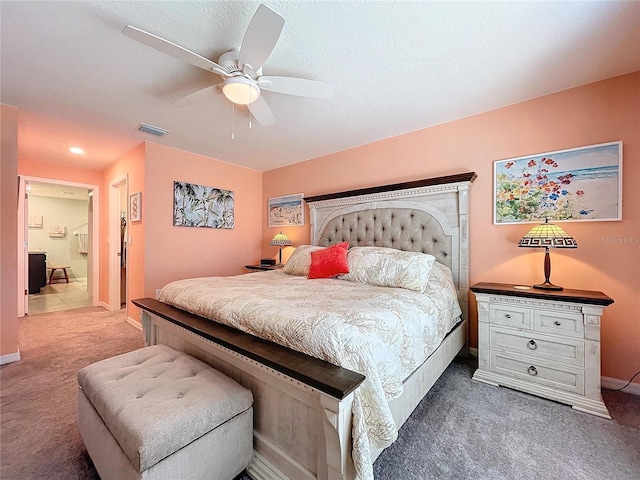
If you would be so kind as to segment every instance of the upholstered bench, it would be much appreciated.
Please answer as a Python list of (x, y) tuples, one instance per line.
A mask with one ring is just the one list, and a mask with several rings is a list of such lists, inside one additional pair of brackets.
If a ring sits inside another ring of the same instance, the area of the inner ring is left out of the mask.
[(97, 362), (78, 371), (78, 423), (80, 432), (88, 452), (102, 480), (147, 479), (232, 479), (245, 469), (252, 456), (253, 394), (233, 380), (193, 357), (163, 345), (155, 345)]

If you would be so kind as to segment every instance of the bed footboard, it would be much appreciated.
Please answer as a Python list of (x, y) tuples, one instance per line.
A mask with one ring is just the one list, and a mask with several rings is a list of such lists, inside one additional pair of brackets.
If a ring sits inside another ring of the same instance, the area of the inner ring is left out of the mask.
[[(354, 392), (364, 379), (363, 375), (272, 343), (167, 305), (149, 297), (132, 302), (143, 310), (141, 316), (146, 345), (165, 344), (191, 355), (207, 363), (252, 391), (254, 398), (254, 455), (246, 471), (255, 480), (313, 480), (351, 480), (355, 478), (355, 470), (351, 454), (351, 409)], [(403, 395), (389, 403), (399, 429), (414, 409), (466, 342), (467, 321), (461, 321), (447, 336), (436, 350), (405, 382)], [(379, 455), (380, 450), (372, 451), (372, 461)]]
[(253, 479), (355, 479), (355, 471), (351, 457), (351, 407), (353, 392), (364, 379), (362, 375), (265, 341), (236, 330), (204, 320), (199, 317), (147, 298), (132, 302), (142, 309), (142, 321), (146, 345), (165, 344), (198, 358), (224, 373), (252, 391), (254, 398), (254, 455), (247, 471)]

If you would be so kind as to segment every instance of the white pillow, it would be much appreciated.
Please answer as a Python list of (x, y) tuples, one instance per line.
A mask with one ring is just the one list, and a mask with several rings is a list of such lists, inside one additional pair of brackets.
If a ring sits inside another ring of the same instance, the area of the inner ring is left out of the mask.
[(443, 290), (446, 289), (451, 289), (455, 290), (452, 274), (450, 269), (436, 261), (432, 266), (428, 284), (424, 292)]
[(350, 273), (338, 277), (346, 280), (378, 286), (401, 288), (423, 293), (426, 288), (435, 257), (429, 254), (404, 251), (383, 247), (353, 247), (348, 252), (347, 259)]
[(294, 251), (289, 258), (283, 269), (284, 272), (291, 275), (302, 276), (308, 276), (311, 260), (311, 253), (315, 251), (323, 249), (324, 247), (308, 245), (299, 245)]

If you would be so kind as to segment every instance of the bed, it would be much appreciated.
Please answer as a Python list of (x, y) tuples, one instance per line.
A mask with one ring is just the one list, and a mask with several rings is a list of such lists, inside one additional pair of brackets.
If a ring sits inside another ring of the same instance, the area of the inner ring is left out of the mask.
[[(336, 359), (333, 352), (316, 351), (314, 345), (292, 345), (285, 328), (271, 335), (258, 331), (266, 324), (275, 329), (281, 317), (290, 319), (282, 325), (292, 325), (296, 318), (289, 306), (295, 302), (291, 292), (299, 291), (305, 298), (318, 298), (303, 293), (303, 283), (317, 281), (289, 275), (281, 271), (255, 273), (227, 279), (236, 290), (247, 294), (231, 298), (225, 294), (201, 307), (192, 307), (192, 300), (202, 296), (199, 287), (211, 282), (211, 292), (219, 290), (218, 279), (185, 281), (196, 284), (195, 291), (182, 290), (186, 283), (160, 297), (166, 302), (146, 298), (133, 301), (141, 310), (146, 345), (165, 343), (200, 358), (252, 390), (254, 397), (254, 457), (247, 470), (254, 479), (372, 478), (371, 464), (397, 431), (450, 362), (466, 344), (467, 326), (468, 257), (468, 188), (476, 177), (473, 172), (463, 174), (305, 198), (310, 208), (312, 245), (324, 247), (348, 242), (352, 247), (382, 247), (408, 252), (427, 252), (440, 264), (445, 266), (460, 308), (456, 313), (456, 321), (445, 327), (444, 338), (427, 351), (429, 357), (403, 361), (405, 369), (386, 376), (404, 379), (400, 384), (384, 383), (388, 412), (381, 416), (393, 423), (380, 428), (380, 439), (363, 443), (362, 425), (370, 426), (365, 438), (372, 440), (370, 423), (377, 419), (367, 402), (369, 389), (378, 373), (348, 356)], [(269, 306), (257, 306), (252, 299), (252, 285), (263, 281), (272, 286), (271, 296), (286, 291), (285, 297)], [(346, 280), (326, 280), (314, 284), (316, 293), (338, 282), (345, 296), (357, 299), (363, 290)], [(240, 318), (240, 324), (231, 323), (215, 309), (221, 303), (237, 305), (237, 309), (228, 316)], [(379, 287), (375, 297), (382, 303), (387, 290), (391, 306), (399, 301), (397, 289)], [(259, 327), (245, 325), (242, 318), (252, 316), (262, 320)], [(415, 303), (420, 295), (413, 292), (402, 296)], [(359, 308), (363, 317), (370, 314), (364, 301)], [(306, 308), (320, 310), (319, 303), (306, 302)], [(326, 291), (331, 298), (337, 302), (340, 294)], [(406, 310), (401, 317), (415, 315)], [(339, 366), (339, 360), (352, 369)], [(217, 323), (204, 317), (217, 318)]]

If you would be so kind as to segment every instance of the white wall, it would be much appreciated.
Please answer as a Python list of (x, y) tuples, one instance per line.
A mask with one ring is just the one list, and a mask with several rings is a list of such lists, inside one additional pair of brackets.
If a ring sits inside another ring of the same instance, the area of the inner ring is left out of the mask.
[[(60, 266), (72, 266), (68, 273), (71, 278), (87, 278), (87, 254), (78, 253), (78, 237), (73, 232), (88, 232), (88, 201), (36, 196), (30, 195), (28, 201), (28, 213), (30, 218), (35, 215), (42, 216), (43, 222), (42, 228), (29, 227), (28, 232), (29, 251), (44, 251), (47, 255), (47, 266), (55, 265)], [(66, 235), (62, 238), (53, 238), (49, 237), (50, 228), (57, 225), (66, 226)], [(59, 271), (56, 276), (60, 275)]]

